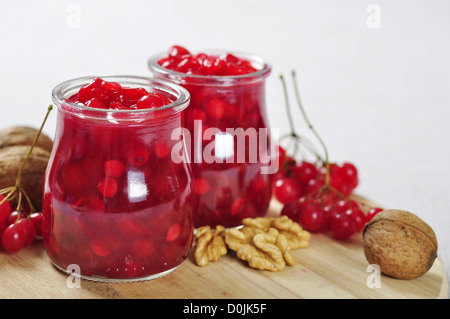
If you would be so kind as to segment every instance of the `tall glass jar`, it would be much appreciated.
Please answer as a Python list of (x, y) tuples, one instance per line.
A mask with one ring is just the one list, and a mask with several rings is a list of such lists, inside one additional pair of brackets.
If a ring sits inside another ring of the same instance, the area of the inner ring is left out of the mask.
[[(265, 80), (272, 68), (263, 58), (248, 54), (232, 52), (235, 57), (249, 61), (258, 71), (249, 74), (225, 76), (189, 74), (177, 72), (163, 67), (158, 63), (166, 54), (157, 54), (149, 59), (148, 63), (151, 73), (157, 78), (169, 80), (182, 86), (188, 90), (191, 96), (190, 108), (185, 112), (184, 127), (189, 131), (191, 140), (190, 157), (195, 179), (196, 207), (194, 213), (195, 226), (199, 227), (204, 225), (232, 227), (240, 225), (243, 218), (262, 216), (266, 214), (270, 202), (272, 188), (271, 184), (272, 176), (270, 169), (263, 173), (263, 168), (271, 165), (267, 160), (267, 151), (270, 147), (270, 134), (266, 115), (265, 94)], [(214, 51), (201, 51), (205, 54), (212, 56), (226, 55), (231, 52)]]
[(184, 144), (183, 135), (172, 133), (182, 126), (182, 111), (189, 105), (189, 94), (184, 88), (165, 81), (142, 77), (120, 76), (108, 76), (101, 79), (118, 83), (125, 87), (146, 89), (151, 92), (158, 92), (170, 99), (172, 103), (163, 107), (150, 109), (113, 111), (108, 109), (95, 109), (66, 101), (93, 78), (78, 78), (57, 85), (51, 95), (57, 108), (57, 123), (53, 149), (49, 162), (44, 185), (43, 214), (43, 238), (48, 255), (55, 266), (64, 271), (75, 265), (83, 278), (99, 281), (130, 281), (150, 279), (162, 276), (172, 271), (187, 258), (192, 244), (194, 227), (192, 214), (194, 202), (192, 171), (186, 157), (186, 152), (177, 152), (174, 160), (170, 150), (178, 144)]

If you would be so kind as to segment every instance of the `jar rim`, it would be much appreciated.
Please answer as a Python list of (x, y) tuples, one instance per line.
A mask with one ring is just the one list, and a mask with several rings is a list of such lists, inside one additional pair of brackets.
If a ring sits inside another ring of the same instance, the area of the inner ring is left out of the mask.
[[(59, 107), (63, 104), (69, 105), (73, 108), (78, 110), (100, 115), (113, 114), (146, 114), (160, 112), (170, 112), (172, 111), (176, 113), (180, 112), (188, 106), (190, 99), (190, 94), (186, 89), (179, 85), (170, 81), (143, 76), (127, 75), (106, 75), (102, 76), (98, 75), (94, 75), (90, 76), (86, 76), (70, 79), (56, 85), (52, 91), (52, 100)], [(95, 108), (71, 102), (67, 100), (70, 96), (65, 96), (65, 93), (70, 89), (79, 89), (83, 85), (88, 83), (95, 78), (100, 78), (103, 80), (116, 82), (120, 84), (127, 83), (132, 83), (139, 87), (146, 86), (159, 88), (160, 90), (169, 91), (176, 96), (176, 100), (169, 104), (155, 108), (121, 110), (105, 109)]]
[(189, 74), (176, 71), (163, 67), (158, 63), (159, 59), (167, 56), (167, 52), (161, 52), (152, 56), (148, 59), (148, 66), (151, 71), (165, 76), (171, 79), (179, 80), (186, 79), (191, 79), (195, 81), (202, 81), (215, 82), (222, 85), (230, 84), (231, 85), (236, 82), (245, 81), (257, 80), (264, 78), (270, 74), (272, 67), (270, 63), (266, 59), (261, 56), (250, 53), (235, 51), (229, 51), (215, 49), (201, 50), (201, 52), (207, 54), (214, 54), (218, 56), (226, 54), (232, 54), (240, 58), (246, 59), (252, 63), (257, 64), (259, 67), (256, 72), (239, 75), (209, 75)]

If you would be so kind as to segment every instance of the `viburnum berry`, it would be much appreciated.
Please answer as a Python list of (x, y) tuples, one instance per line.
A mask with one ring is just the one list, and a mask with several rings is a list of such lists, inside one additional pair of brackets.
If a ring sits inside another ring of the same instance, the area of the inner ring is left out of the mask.
[(175, 223), (171, 225), (167, 232), (166, 237), (166, 241), (170, 242), (174, 241), (178, 238), (181, 229), (180, 224), (176, 223)]
[(10, 214), (13, 211), (11, 206), (8, 200), (4, 196), (0, 195), (0, 221), (5, 220)]
[(148, 109), (161, 107), (170, 104), (171, 102), (169, 99), (161, 94), (157, 93), (150, 93), (141, 97), (136, 103), (136, 108), (139, 109)]
[(30, 213), (29, 220), (33, 223), (35, 230), (36, 236), (41, 237), (42, 235), (42, 225), (43, 213), (41, 212), (35, 212), (31, 214)]
[(17, 226), (22, 228), (23, 232), (24, 232), (26, 237), (24, 245), (24, 247), (29, 245), (33, 242), (34, 238), (35, 240), (36, 232), (33, 222), (25, 218), (21, 218), (16, 224)]
[(344, 213), (338, 213), (330, 216), (330, 229), (332, 236), (336, 239), (340, 240), (344, 240), (349, 238), (356, 232), (356, 228), (351, 216)]
[(292, 178), (284, 177), (279, 179), (275, 182), (274, 189), (274, 195), (281, 203), (285, 204), (291, 201), (297, 200), (304, 194), (299, 184)]
[(11, 224), (3, 231), (2, 238), (2, 245), (8, 252), (13, 253), (17, 252), (24, 247), (27, 240), (27, 235), (22, 227), (18, 224)]
[(329, 215), (323, 207), (322, 207), (318, 203), (314, 204), (309, 204), (304, 207), (301, 211), (299, 218), (299, 223), (307, 230), (313, 232), (320, 232), (326, 230), (328, 227), (329, 219)]
[(366, 223), (370, 222), (375, 215), (382, 211), (383, 211), (383, 209), (378, 207), (373, 207), (368, 210), (366, 217)]

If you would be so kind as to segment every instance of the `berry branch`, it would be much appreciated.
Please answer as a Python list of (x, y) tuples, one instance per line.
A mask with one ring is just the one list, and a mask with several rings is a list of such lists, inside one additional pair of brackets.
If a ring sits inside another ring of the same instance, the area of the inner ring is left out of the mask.
[(307, 124), (322, 146), (324, 150), (325, 156), (326, 171), (325, 182), (325, 186), (329, 186), (330, 174), (330, 172), (329, 157), (327, 148), (323, 140), (314, 128), (307, 116), (300, 98), (300, 95), (298, 90), (295, 71), (292, 71), (292, 75), (294, 90), (298, 105)]
[(300, 146), (304, 146), (307, 150), (315, 156), (318, 161), (323, 161), (311, 142), (304, 137), (299, 135), (295, 130), (295, 126), (293, 121), (293, 117), (290, 109), (290, 105), (287, 90), (286, 84), (283, 76), (281, 73), (280, 78), (282, 84), (285, 100), (286, 108), (286, 112), (287, 112), (290, 129), (290, 133), (280, 138), (280, 142), (285, 139), (289, 139), (288, 149), (293, 143), (293, 152), (294, 158), (300, 150)]

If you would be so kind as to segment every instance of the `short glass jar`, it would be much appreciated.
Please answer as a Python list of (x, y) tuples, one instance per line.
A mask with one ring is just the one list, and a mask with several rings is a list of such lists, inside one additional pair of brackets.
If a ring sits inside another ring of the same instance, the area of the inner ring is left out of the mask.
[(189, 74), (171, 70), (162, 66), (157, 62), (166, 57), (166, 53), (157, 54), (148, 59), (148, 65), (154, 77), (171, 81), (186, 88), (191, 96), (190, 108), (185, 111), (184, 126), (189, 132), (191, 143), (189, 156), (195, 179), (196, 207), (194, 213), (195, 226), (199, 227), (203, 225), (233, 227), (240, 225), (243, 218), (265, 216), (272, 196), (272, 179), (271, 164), (268, 160), (270, 151), (270, 132), (266, 115), (265, 92), (265, 80), (271, 71), (271, 66), (261, 57), (243, 53), (216, 51), (201, 51), (210, 56), (219, 56), (231, 53), (235, 57), (249, 61), (257, 71), (246, 74), (225, 76)]
[(181, 112), (189, 105), (189, 94), (184, 88), (169, 82), (144, 77), (124, 76), (105, 76), (102, 80), (120, 83), (123, 87), (143, 88), (151, 92), (157, 92), (170, 99), (172, 103), (159, 108), (135, 110), (121, 110), (97, 109), (66, 101), (93, 78), (85, 77), (67, 81), (56, 86), (51, 95), (57, 109), (57, 122), (54, 143), (45, 178), (43, 205), (43, 238), (48, 255), (55, 266), (61, 270), (68, 272), (78, 269), (82, 278), (100, 281), (134, 281), (150, 279), (166, 275), (177, 267), (187, 258), (192, 244), (194, 227), (192, 214), (194, 202), (192, 170), (187, 160), (185, 148), (173, 155), (171, 151), (174, 146), (184, 143), (183, 134), (172, 134), (181, 128), (182, 122)]

